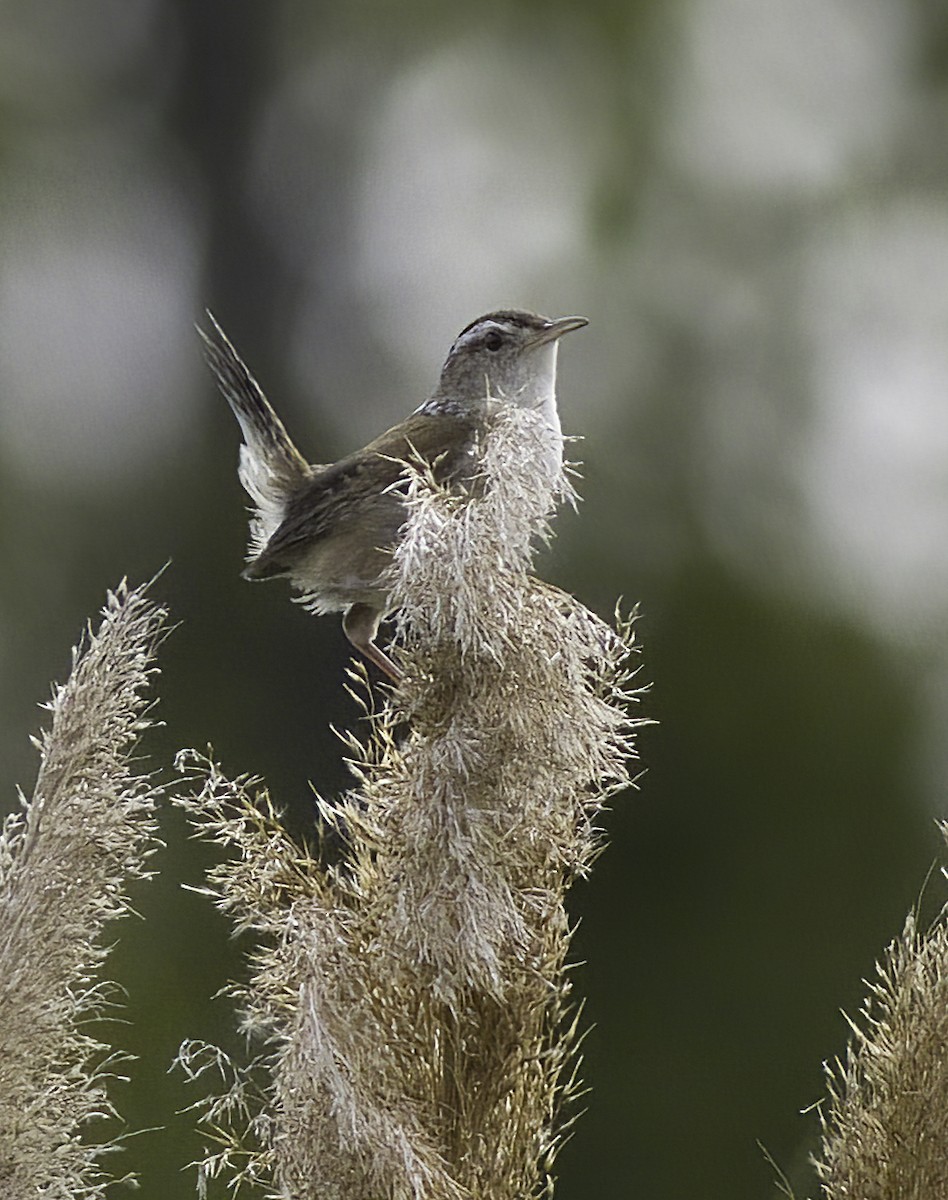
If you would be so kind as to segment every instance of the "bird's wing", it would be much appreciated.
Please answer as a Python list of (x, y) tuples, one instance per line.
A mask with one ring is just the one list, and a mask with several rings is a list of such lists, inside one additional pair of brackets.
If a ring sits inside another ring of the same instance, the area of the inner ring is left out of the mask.
[(429, 462), (437, 479), (447, 479), (458, 473), (463, 461), (470, 461), (470, 451), (480, 427), (478, 418), (416, 413), (369, 443), (364, 449), (314, 473), (289, 502), (284, 519), (257, 558), (248, 565), (245, 575), (256, 580), (286, 573), (300, 551), (349, 523), (365, 518), (367, 508), (391, 508), (393, 529), (398, 527), (402, 501), (393, 489), (404, 474), (406, 460)]
[(204, 345), (206, 359), (241, 427), (244, 443), (240, 450), (239, 475), (242, 484), (256, 506), (251, 524), (251, 556), (256, 555), (283, 521), (289, 499), (317, 468), (311, 468), (296, 448), (282, 423), (252, 375), (212, 315), (207, 312), (212, 328), (210, 335), (198, 329)]

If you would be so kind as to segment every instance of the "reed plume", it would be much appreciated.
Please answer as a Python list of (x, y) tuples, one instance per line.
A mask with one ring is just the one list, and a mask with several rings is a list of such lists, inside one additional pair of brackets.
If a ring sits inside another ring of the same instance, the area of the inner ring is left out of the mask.
[[(908, 915), (902, 934), (891, 943), (878, 967), (858, 1019), (850, 1021), (851, 1039), (844, 1058), (827, 1067), (828, 1097), (822, 1111), (822, 1146), (816, 1165), (825, 1200), (908, 1200), (948, 1196), (948, 909), (943, 908), (929, 928), (920, 930), (915, 912)], [(948, 841), (948, 824), (941, 825), (942, 832)]]
[(108, 1178), (101, 1159), (115, 1145), (96, 1136), (95, 1119), (116, 1116), (106, 1085), (120, 1065), (88, 1024), (111, 1009), (112, 994), (101, 972), (109, 948), (101, 939), (114, 920), (128, 911), (129, 882), (148, 875), (147, 860), (157, 846), (154, 813), (159, 788), (134, 760), (135, 746), (149, 723), (146, 689), (155, 670), (154, 656), (166, 613), (146, 598), (145, 589), (129, 590), (124, 583), (109, 596), (97, 632), (89, 631), (74, 652), (71, 674), (49, 702), (50, 726), (35, 739), (41, 761), (33, 796), (5, 820), (0, 845), (0, 1194), (13, 1200), (42, 1197), (52, 1200), (103, 1197)]
[(210, 878), (217, 902), (235, 924), (259, 935), (249, 983), (232, 989), (254, 1056), (237, 1066), (214, 1047), (187, 1042), (180, 1061), (192, 1075), (214, 1071), (220, 1083), (204, 1103), (205, 1124), (216, 1140), (201, 1166), (201, 1190), (215, 1177), (260, 1183), (268, 1196), (338, 1200), (511, 1200), (551, 1194), (553, 1162), (574, 1088), (577, 1015), (566, 963), (571, 933), (564, 901), (570, 883), (588, 870), (603, 841), (597, 823), (608, 796), (628, 785), (634, 723), (629, 714), (630, 623), (615, 631), (572, 598), (529, 574), (534, 547), (547, 536), (555, 503), (571, 494), (549, 431), (535, 413), (497, 405), (484, 442), (480, 479), (466, 491), (444, 490), (424, 466), (406, 464), (407, 523), (391, 567), (396, 653), (406, 680), (380, 704), (361, 687), (368, 737), (345, 736), (356, 786), (339, 800), (320, 802), (320, 817), (346, 851), (330, 866), (292, 842), (259, 780), (228, 780), (217, 764), (185, 756), (197, 784), (183, 802), (200, 834), (231, 852)]

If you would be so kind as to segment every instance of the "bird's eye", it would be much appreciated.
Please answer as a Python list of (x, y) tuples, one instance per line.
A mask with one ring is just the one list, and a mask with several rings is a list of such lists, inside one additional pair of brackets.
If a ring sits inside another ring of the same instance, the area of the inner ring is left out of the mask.
[(489, 331), (484, 338), (484, 345), (488, 351), (494, 352), (500, 349), (503, 342), (503, 339), (500, 333), (496, 331)]

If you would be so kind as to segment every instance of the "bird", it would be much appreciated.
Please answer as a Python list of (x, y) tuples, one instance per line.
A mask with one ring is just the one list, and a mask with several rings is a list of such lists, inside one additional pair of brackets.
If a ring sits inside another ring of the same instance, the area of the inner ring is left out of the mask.
[(501, 309), (484, 314), (466, 326), (452, 343), (432, 393), (413, 413), (360, 449), (331, 464), (310, 464), (300, 453), (264, 393), (210, 312), (210, 333), (198, 328), (209, 365), (241, 428), (238, 477), (253, 502), (250, 545), (243, 577), (254, 581), (285, 577), (300, 594), (301, 602), (318, 614), (342, 612), (343, 631), (354, 648), (393, 682), (401, 682), (402, 671), (376, 642), (380, 623), (390, 610), (386, 571), (406, 518), (405, 501), (398, 488), (408, 459), (428, 465), (436, 481), (450, 487), (470, 478), (476, 469), (477, 448), (492, 401), (538, 410), (558, 435), (560, 430), (555, 391), (558, 341), (563, 335), (589, 324), (583, 316), (550, 319), (521, 309)]

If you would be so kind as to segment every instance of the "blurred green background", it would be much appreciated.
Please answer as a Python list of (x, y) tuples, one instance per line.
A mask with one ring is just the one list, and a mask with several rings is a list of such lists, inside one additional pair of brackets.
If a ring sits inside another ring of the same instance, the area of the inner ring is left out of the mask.
[[(138, 583), (172, 560), (154, 590), (181, 624), (162, 652), (161, 718), (147, 749), (165, 765), (178, 747), (211, 744), (228, 771), (261, 773), (300, 831), (312, 820), (310, 781), (329, 796), (347, 783), (330, 726), (357, 717), (341, 686), (348, 653), (337, 620), (307, 618), (280, 584), (254, 588), (238, 580), (247, 532), (236, 471), (237, 430), (203, 365), (192, 324), (212, 308), (313, 460), (332, 460), (403, 416), (423, 399), (456, 332), (482, 310), (512, 304), (591, 318), (561, 354), (561, 414), (585, 467), (582, 508), (564, 516), (543, 573), (607, 616), (619, 594), (641, 603), (646, 713), (661, 724), (642, 733), (642, 790), (616, 800), (609, 850), (575, 893), (577, 985), (586, 1000), (588, 1109), (561, 1158), (560, 1200), (599, 1196), (718, 1200), (775, 1194), (761, 1142), (803, 1195), (816, 1193), (810, 1169), (824, 1061), (838, 1054), (876, 958), (918, 896), (938, 846), (932, 819), (944, 810), (948, 697), (948, 9), (936, 0), (491, 0), (475, 5), (266, 0), (5, 0), (0, 15), (0, 778), (8, 807), (36, 773), (27, 735), (84, 622), (123, 574)], [(217, 989), (242, 969), (224, 923), (180, 883), (198, 884), (204, 856), (168, 812), (160, 879), (135, 891), (141, 917), (121, 928), (113, 966), (129, 995), (129, 1024), (115, 1036), (140, 1057), (133, 1085), (115, 1090), (130, 1129), (167, 1126), (130, 1139), (119, 1166), (140, 1172), (144, 1200), (192, 1195), (186, 1164), (199, 1148), (171, 1060), (183, 1036), (231, 1038)]]

